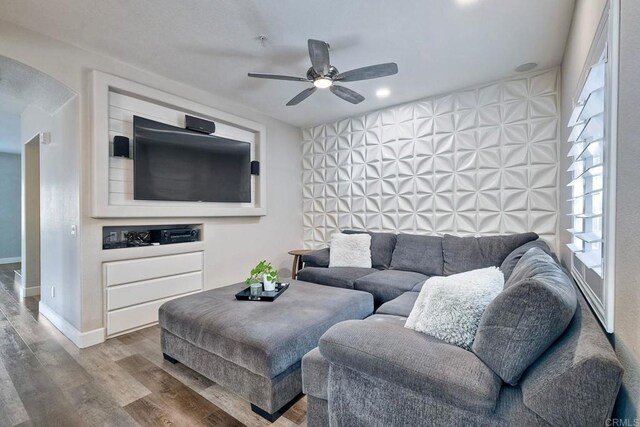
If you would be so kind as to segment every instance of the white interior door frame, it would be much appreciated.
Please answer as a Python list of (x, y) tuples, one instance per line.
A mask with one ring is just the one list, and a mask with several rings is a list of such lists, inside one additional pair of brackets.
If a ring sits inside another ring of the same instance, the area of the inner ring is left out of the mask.
[(49, 142), (49, 133), (39, 133), (24, 143), (22, 153), (21, 184), (22, 188), (21, 195), (21, 233), (22, 237), (21, 256), (22, 282), (20, 288), (20, 297), (26, 297), (40, 294), (41, 267), (40, 258), (40, 145)]

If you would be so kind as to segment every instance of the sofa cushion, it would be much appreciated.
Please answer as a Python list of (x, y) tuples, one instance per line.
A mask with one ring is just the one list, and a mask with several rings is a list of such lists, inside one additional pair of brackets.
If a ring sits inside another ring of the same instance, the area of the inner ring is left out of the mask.
[(343, 234), (353, 234), (366, 233), (371, 236), (371, 259), (373, 268), (382, 269), (389, 269), (391, 262), (392, 254), (396, 244), (396, 235), (392, 233), (369, 232), (354, 230), (343, 230)]
[(438, 236), (430, 236), (403, 234), (398, 234), (397, 240), (391, 261), (391, 269), (410, 271), (421, 273), (430, 276), (439, 276), (443, 274), (443, 263), (442, 238)]
[(401, 295), (405, 292), (410, 291), (414, 288), (416, 284), (425, 282), (428, 277), (422, 274), (410, 271), (390, 270), (382, 270), (357, 279), (354, 283), (354, 289), (369, 292), (374, 296), (374, 304), (380, 305)]
[(353, 289), (355, 280), (359, 278), (378, 271), (373, 268), (343, 267), (324, 268), (322, 267), (306, 267), (299, 271), (297, 275), (298, 280), (310, 282), (330, 286), (342, 288)]
[(506, 257), (516, 248), (539, 237), (536, 233), (524, 233), (518, 234), (497, 236), (471, 237), (460, 237), (447, 234), (444, 237), (442, 243), (444, 262), (444, 275), (450, 275), (472, 270), (494, 266), (499, 267)]
[(394, 299), (383, 304), (376, 310), (376, 314), (382, 314), (399, 316), (408, 317), (412, 310), (419, 294), (419, 292), (409, 291), (411, 292), (406, 292)]
[(302, 360), (302, 387), (303, 393), (322, 399), (328, 399), (327, 390), (329, 371), (329, 362), (322, 356), (318, 347), (317, 347), (305, 354)]
[(504, 289), (489, 305), (483, 315), (471, 350), (508, 384), (515, 385), (525, 370), (564, 332), (574, 315), (577, 302), (574, 286), (569, 278), (551, 257), (538, 248), (533, 248), (526, 253), (518, 263)]
[(526, 371), (520, 382), (524, 403), (547, 421), (551, 425), (602, 426), (610, 423), (611, 412), (622, 381), (623, 368), (601, 326), (583, 297), (578, 291), (578, 304), (576, 312), (566, 331)]
[(508, 280), (518, 262), (527, 251), (532, 248), (539, 248), (549, 255), (555, 258), (547, 243), (540, 239), (538, 239), (524, 244), (516, 248), (505, 258), (500, 267), (500, 268), (504, 275), (505, 282)]
[(302, 255), (302, 261), (305, 266), (316, 267), (328, 267), (330, 260), (330, 252), (329, 248), (323, 248), (321, 249), (315, 250), (304, 255)]
[(421, 333), (404, 328), (400, 322), (382, 321), (372, 321), (368, 319), (361, 321), (346, 321), (333, 326), (321, 337), (319, 346), (322, 354), (333, 366), (343, 366), (420, 394), (433, 397), (452, 405), (472, 411), (491, 412), (495, 407), (501, 384), (500, 378), (487, 367), (480, 359), (470, 352)]

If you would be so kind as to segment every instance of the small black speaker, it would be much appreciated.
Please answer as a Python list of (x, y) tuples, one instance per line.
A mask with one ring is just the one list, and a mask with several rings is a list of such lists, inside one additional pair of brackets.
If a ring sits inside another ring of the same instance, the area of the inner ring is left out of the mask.
[(210, 121), (195, 117), (187, 115), (185, 117), (185, 125), (186, 129), (207, 134), (211, 134), (215, 132), (215, 123)]
[(113, 143), (113, 153), (114, 157), (123, 157), (128, 158), (130, 157), (129, 146), (129, 138), (122, 136), (115, 136)]
[(260, 173), (260, 162), (258, 161), (251, 161), (251, 174), (254, 175), (259, 175)]

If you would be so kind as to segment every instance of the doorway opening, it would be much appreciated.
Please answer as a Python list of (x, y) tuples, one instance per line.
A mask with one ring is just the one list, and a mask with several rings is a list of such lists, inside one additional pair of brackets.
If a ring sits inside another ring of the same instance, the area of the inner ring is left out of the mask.
[[(56, 267), (57, 261), (49, 259), (57, 250), (50, 244), (55, 241), (55, 235), (43, 241), (43, 227), (50, 235), (57, 231), (53, 227), (57, 222), (55, 209), (50, 208), (68, 201), (60, 199), (59, 194), (52, 185), (51, 173), (65, 174), (64, 168), (56, 168), (60, 139), (67, 138), (69, 127), (75, 127), (78, 122), (70, 118), (76, 113), (78, 100), (76, 94), (60, 82), (29, 66), (0, 55), (0, 298), (8, 299), (25, 305), (34, 316), (38, 317), (43, 277), (50, 275), (49, 266), (43, 270), (43, 264)], [(64, 115), (65, 122), (59, 118)]]

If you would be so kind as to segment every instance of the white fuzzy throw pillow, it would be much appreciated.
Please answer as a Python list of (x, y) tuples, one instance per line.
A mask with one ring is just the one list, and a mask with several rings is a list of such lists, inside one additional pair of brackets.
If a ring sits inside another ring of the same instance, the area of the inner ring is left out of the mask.
[(496, 266), (443, 277), (435, 276), (430, 278), (425, 282), (410, 314), (406, 322), (405, 327), (427, 334), (470, 351), (482, 315), (489, 303), (503, 290), (504, 282), (504, 275)]
[(357, 267), (372, 268), (370, 244), (371, 244), (371, 236), (368, 234), (333, 234), (330, 246), (330, 258), (329, 267)]

